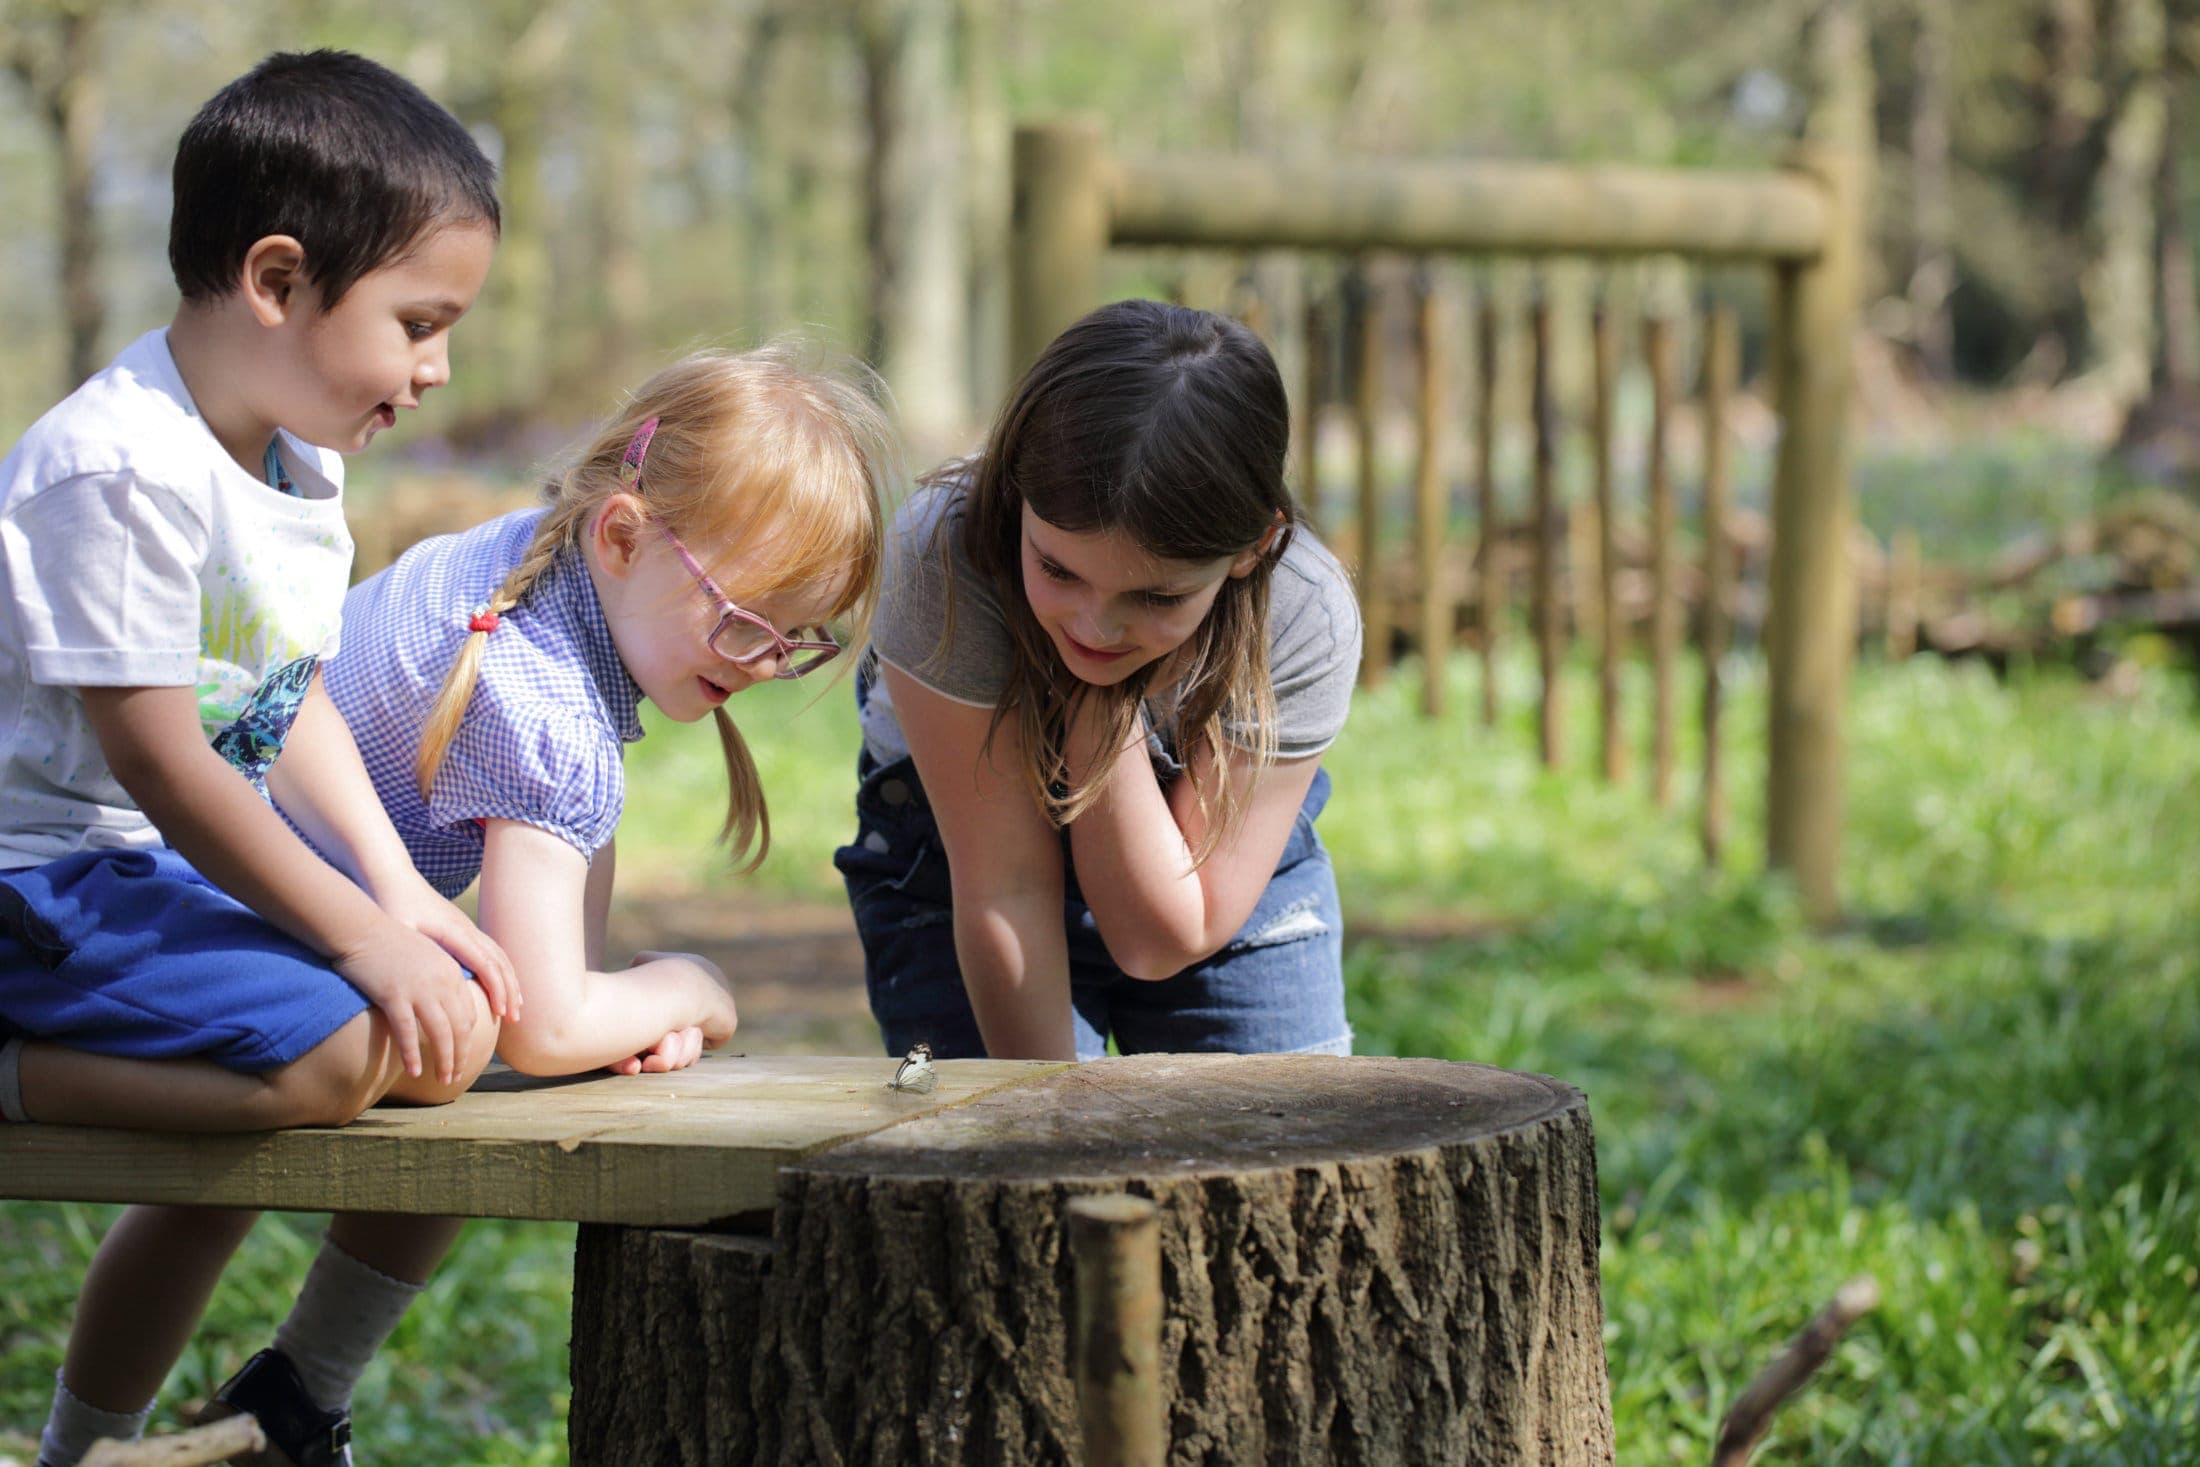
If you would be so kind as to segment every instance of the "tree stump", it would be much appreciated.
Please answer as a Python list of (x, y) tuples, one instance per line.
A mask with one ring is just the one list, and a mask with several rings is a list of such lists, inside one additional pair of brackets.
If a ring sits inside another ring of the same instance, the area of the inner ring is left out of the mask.
[(1072, 1196), (1131, 1190), (1160, 1205), (1164, 1311), (1161, 1352), (1171, 1462), (1610, 1463), (1613, 1447), (1598, 1268), (1599, 1229), (1593, 1141), (1585, 1098), (1560, 1081), (1465, 1063), (1319, 1056), (1139, 1056), (1061, 1070), (826, 1150), (784, 1169), (769, 1238), (584, 1225), (576, 1265), (570, 1459), (588, 1464), (1075, 1463), (1082, 1459), (1070, 1357), (1076, 1295), (1064, 1211)]

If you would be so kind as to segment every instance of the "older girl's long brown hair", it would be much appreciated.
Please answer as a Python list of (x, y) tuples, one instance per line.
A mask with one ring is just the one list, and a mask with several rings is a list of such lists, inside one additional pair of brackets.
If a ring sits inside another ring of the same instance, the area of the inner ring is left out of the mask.
[[(1289, 411), (1280, 375), (1265, 345), (1244, 325), (1212, 313), (1133, 299), (1104, 306), (1070, 327), (1045, 350), (1017, 385), (977, 458), (943, 469), (931, 482), (960, 485), (967, 501), (961, 521), (964, 553), (1003, 607), (1015, 655), (987, 740), (1012, 719), (1028, 755), (1024, 772), (1034, 798), (1057, 825), (1068, 825), (1101, 795), (1102, 779), (1070, 780), (1064, 737), (1070, 713), (1083, 699), (1103, 700), (1114, 748), (1125, 743), (1159, 663), (1105, 689), (1074, 677), (1031, 612), (1022, 584), (1022, 507), (1070, 533), (1121, 532), (1155, 557), (1198, 562), (1239, 555), (1281, 527), (1250, 574), (1225, 580), (1209, 613), (1176, 660), (1183, 669), (1176, 718), (1178, 757), (1188, 766), (1202, 745), (1221, 755), (1227, 741), (1250, 751), (1257, 771), (1275, 760), (1276, 710), (1268, 658), (1268, 610), (1273, 569), (1298, 519), (1284, 477)], [(1214, 786), (1197, 791), (1209, 819), (1194, 859), (1204, 860), (1241, 821), (1247, 793), (1218, 756)]]

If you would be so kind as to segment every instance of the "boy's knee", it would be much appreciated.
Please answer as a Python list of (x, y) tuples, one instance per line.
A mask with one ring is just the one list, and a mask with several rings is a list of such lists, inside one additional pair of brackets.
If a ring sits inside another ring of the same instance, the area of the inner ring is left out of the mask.
[(316, 1126), (347, 1126), (387, 1090), (398, 1071), (393, 1048), (377, 1039), (380, 1016), (370, 1011), (357, 1015), (311, 1051), (290, 1064), (268, 1074), (266, 1084), (266, 1126), (271, 1129)]
[(444, 1084), (428, 1073), (416, 1078), (399, 1072), (381, 1099), (415, 1105), (436, 1105), (449, 1103), (467, 1091), (477, 1080), (495, 1054), (499, 1038), (499, 1022), (489, 1010), (486, 995), (478, 986), (469, 984), (468, 989), (475, 1007), (475, 1022), (460, 1048), (454, 1081)]

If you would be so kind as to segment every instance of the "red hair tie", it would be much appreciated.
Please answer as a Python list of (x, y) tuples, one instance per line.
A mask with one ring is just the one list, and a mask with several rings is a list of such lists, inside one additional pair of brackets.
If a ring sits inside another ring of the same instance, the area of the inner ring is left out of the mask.
[(499, 624), (500, 615), (486, 604), (476, 606), (467, 624), (469, 633), (489, 633), (494, 631)]

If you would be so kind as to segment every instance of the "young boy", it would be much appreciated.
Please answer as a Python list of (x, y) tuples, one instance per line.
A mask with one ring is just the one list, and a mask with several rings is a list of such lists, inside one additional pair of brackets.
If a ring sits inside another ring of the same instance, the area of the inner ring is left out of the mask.
[[(147, 334), (38, 422), (0, 465), (0, 1107), (6, 1119), (212, 1131), (345, 1123), (376, 1101), (444, 1102), (473, 1082), (518, 1001), (507, 957), (420, 879), (382, 809), (318, 670), (335, 649), (352, 547), (341, 513), (341, 460), (448, 378), (447, 335), (481, 289), (500, 226), (491, 166), (458, 122), (408, 82), (362, 57), (322, 52), (273, 56), (205, 104), (178, 144), (169, 256), (183, 299), (169, 328)], [(189, 1208), (134, 1208), (116, 1222), (88, 1273), (42, 1444), (41, 1467), (72, 1467), (97, 1438), (136, 1436), (252, 1214)], [(257, 1415), (294, 1463), (346, 1462), (350, 1387), (456, 1231), (446, 1220), (338, 1217), (274, 1351), (255, 1358), (223, 1398)]]

